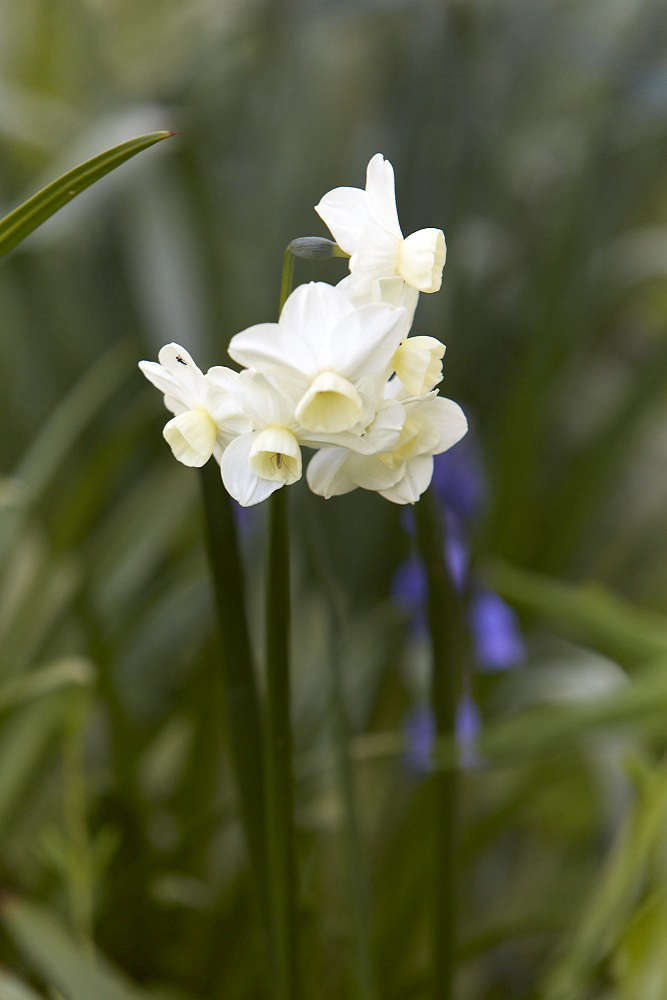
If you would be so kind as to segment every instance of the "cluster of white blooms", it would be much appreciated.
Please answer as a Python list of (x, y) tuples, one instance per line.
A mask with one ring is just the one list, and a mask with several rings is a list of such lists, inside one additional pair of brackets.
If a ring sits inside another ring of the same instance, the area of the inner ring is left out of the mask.
[(466, 418), (457, 403), (437, 395), (445, 346), (433, 337), (409, 336), (419, 293), (439, 290), (447, 251), (442, 230), (425, 229), (404, 238), (398, 222), (392, 165), (377, 153), (368, 164), (366, 189), (338, 188), (325, 195), (316, 208), (342, 250), (349, 255), (350, 274), (335, 287), (318, 281), (300, 286), (287, 298), (278, 322), (255, 325), (232, 337), (228, 353), (244, 370), (213, 367), (204, 375), (184, 348), (171, 343), (160, 350), (159, 363), (140, 361), (141, 372), (164, 394), (165, 407), (174, 415), (162, 431), (176, 458), (187, 466), (203, 466), (212, 456), (219, 463), (225, 488), (243, 507), (261, 502), (282, 486), (297, 482), (302, 477), (302, 447), (316, 450), (305, 473), (311, 490), (326, 499), (362, 487), (399, 504), (415, 503), (431, 482), (434, 455), (447, 450), (467, 432)]

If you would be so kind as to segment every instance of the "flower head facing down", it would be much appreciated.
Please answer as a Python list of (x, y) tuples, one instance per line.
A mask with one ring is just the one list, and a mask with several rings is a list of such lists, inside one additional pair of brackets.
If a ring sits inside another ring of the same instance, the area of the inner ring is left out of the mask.
[(396, 205), (394, 173), (391, 163), (378, 153), (368, 162), (365, 190), (341, 186), (325, 194), (315, 209), (327, 226), (338, 244), (350, 257), (350, 273), (360, 284), (397, 276), (418, 292), (434, 293), (440, 289), (446, 256), (446, 244), (443, 230), (432, 228), (420, 230), (404, 238), (400, 227)]
[(199, 369), (188, 352), (178, 344), (170, 343), (159, 351), (158, 362), (140, 361), (139, 367), (145, 377), (163, 393), (165, 407), (175, 416), (164, 426), (163, 435), (176, 459), (189, 467), (201, 467), (215, 454), (218, 458), (231, 439), (248, 428), (250, 422), (237, 402), (235, 386), (238, 375), (230, 369), (219, 367), (211, 369), (206, 375)]

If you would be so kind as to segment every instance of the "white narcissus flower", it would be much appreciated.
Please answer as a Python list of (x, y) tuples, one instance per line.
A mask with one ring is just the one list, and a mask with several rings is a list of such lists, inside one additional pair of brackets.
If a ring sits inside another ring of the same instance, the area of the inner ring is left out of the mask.
[(391, 367), (391, 360), (401, 340), (404, 310), (379, 303), (356, 307), (340, 289), (321, 282), (313, 282), (299, 287), (287, 298), (278, 323), (258, 324), (234, 336), (229, 346), (229, 355), (240, 364), (257, 370), (270, 378), (294, 399), (294, 417), (302, 444), (335, 443), (368, 451), (368, 444), (364, 439), (382, 404), (382, 386)]
[(221, 458), (221, 474), (226, 490), (243, 506), (251, 506), (264, 500), (283, 485), (290, 485), (301, 478), (302, 468), (301, 450), (295, 433), (294, 404), (270, 379), (255, 371), (243, 371), (238, 378), (238, 400), (251, 425), (251, 430), (240, 435), (227, 446)]
[[(358, 487), (379, 492), (384, 498), (399, 504), (415, 503), (430, 484), (433, 473), (433, 456), (447, 450), (459, 441), (467, 432), (467, 421), (459, 405), (448, 398), (431, 395), (421, 400), (406, 399), (402, 402), (407, 415), (398, 442), (390, 451), (370, 456), (355, 454), (343, 448), (333, 447), (322, 448), (310, 461), (307, 471), (307, 480), (312, 491), (326, 499), (349, 492)], [(400, 391), (400, 383), (395, 390), (392, 382), (390, 392)]]
[(213, 368), (205, 375), (197, 366), (188, 352), (178, 344), (170, 343), (159, 350), (159, 362), (139, 361), (139, 368), (149, 381), (164, 394), (165, 407), (175, 416), (164, 426), (163, 435), (177, 460), (190, 467), (202, 467), (214, 454), (219, 461), (223, 450), (233, 437), (249, 428), (249, 421), (238, 405), (235, 387), (239, 375), (230, 369), (219, 367)]
[(446, 255), (446, 244), (443, 230), (432, 228), (422, 229), (404, 239), (397, 215), (393, 167), (379, 152), (370, 159), (367, 169), (365, 190), (348, 187), (339, 187), (325, 194), (315, 209), (328, 227), (339, 246), (350, 255), (350, 271), (352, 276), (363, 284), (369, 281), (397, 276), (418, 291), (430, 293), (440, 290)]

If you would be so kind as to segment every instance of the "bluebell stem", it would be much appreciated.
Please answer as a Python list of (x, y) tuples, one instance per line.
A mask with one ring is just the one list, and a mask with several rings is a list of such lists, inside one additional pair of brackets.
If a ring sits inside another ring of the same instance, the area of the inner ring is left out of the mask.
[[(486, 486), (482, 465), (475, 444), (466, 439), (447, 452), (436, 457), (433, 487), (445, 513), (447, 532), (443, 555), (452, 581), (461, 595), (468, 595), (468, 617), (476, 669), (486, 673), (512, 668), (525, 657), (525, 648), (516, 614), (498, 595), (478, 584), (471, 572), (467, 532), (484, 505)], [(412, 638), (418, 640), (426, 635), (426, 576), (422, 561), (413, 553), (396, 571), (392, 584), (392, 597), (406, 617)], [(429, 706), (419, 701), (405, 719), (405, 761), (411, 771), (422, 774), (430, 769), (434, 728)], [(482, 723), (479, 709), (469, 690), (462, 697), (459, 709), (456, 730), (463, 766), (472, 766), (479, 761), (475, 748), (476, 739)], [(402, 513), (402, 524), (407, 534), (414, 536), (414, 516), (410, 509)]]

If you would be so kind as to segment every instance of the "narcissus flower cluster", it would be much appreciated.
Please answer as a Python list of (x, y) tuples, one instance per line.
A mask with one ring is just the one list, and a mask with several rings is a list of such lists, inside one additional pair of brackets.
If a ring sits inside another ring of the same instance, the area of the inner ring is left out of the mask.
[(409, 336), (420, 292), (435, 292), (440, 288), (446, 253), (443, 231), (427, 228), (404, 238), (398, 222), (392, 165), (377, 153), (368, 164), (366, 189), (338, 188), (325, 195), (316, 208), (342, 250), (349, 255), (350, 274), (335, 286), (317, 281), (298, 287), (286, 300), (278, 322), (255, 325), (233, 336), (227, 352), (242, 370), (216, 366), (203, 373), (185, 349), (173, 343), (162, 348), (157, 362), (140, 361), (141, 372), (163, 393), (165, 406), (173, 415), (162, 432), (175, 457), (187, 466), (201, 467), (213, 457), (219, 463), (225, 488), (243, 507), (262, 502), (280, 487), (296, 483), (303, 476), (304, 448), (314, 450), (305, 473), (312, 492), (327, 498), (361, 488), (378, 492), (388, 500), (401, 504), (415, 503), (430, 484), (433, 472), (433, 456), (448, 449), (467, 433), (467, 420), (458, 404), (438, 395), (445, 345), (430, 336)]

